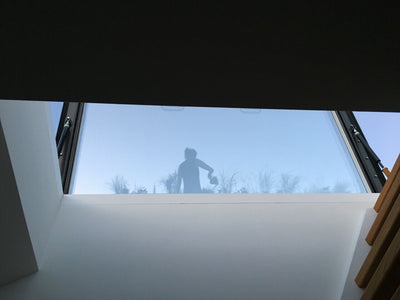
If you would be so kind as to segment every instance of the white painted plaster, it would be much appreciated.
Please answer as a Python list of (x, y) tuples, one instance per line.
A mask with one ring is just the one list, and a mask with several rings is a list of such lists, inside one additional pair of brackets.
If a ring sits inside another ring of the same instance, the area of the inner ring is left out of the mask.
[(363, 221), (357, 241), (356, 247), (354, 252), (349, 270), (346, 281), (341, 300), (347, 300), (360, 299), (362, 295), (364, 290), (358, 287), (354, 280), (356, 277), (371, 248), (371, 247), (365, 240), (366, 237), (377, 215), (376, 211), (372, 208), (368, 208), (366, 212)]
[(38, 268), (23, 211), (15, 178), (4, 135), (0, 119), (0, 286), (11, 282), (22, 277), (37, 271)]
[(8, 149), (25, 217), (36, 258), (40, 267), (42, 254), (46, 246), (49, 234), (60, 204), (62, 194), (60, 173), (57, 165), (58, 161), (56, 152), (55, 139), (51, 130), (50, 104), (45, 102), (19, 101), (0, 100), (0, 116)]
[(39, 272), (0, 290), (0, 297), (13, 295), (21, 299), (142, 299), (338, 299), (340, 300), (365, 212), (376, 200), (377, 194), (343, 194), (334, 196), (326, 194), (270, 195), (219, 195), (218, 200), (205, 195), (65, 195)]
[(60, 203), (61, 191), (54, 140), (50, 134), (49, 109), (46, 103), (0, 101), (0, 115), (27, 223), (36, 255), (39, 259), (39, 272), (0, 288), (0, 299), (308, 299), (340, 299), (342, 294), (365, 213), (376, 202), (377, 194), (327, 194), (191, 195), (66, 195)]

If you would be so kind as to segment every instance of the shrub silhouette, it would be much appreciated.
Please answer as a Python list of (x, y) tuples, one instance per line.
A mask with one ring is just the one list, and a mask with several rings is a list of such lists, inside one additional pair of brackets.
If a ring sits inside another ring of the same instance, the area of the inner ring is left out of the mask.
[(111, 190), (116, 194), (128, 194), (129, 192), (129, 190), (127, 182), (123, 176), (120, 176), (116, 175), (109, 184)]
[(167, 178), (163, 179), (161, 182), (165, 188), (165, 189), (167, 192), (168, 193), (178, 193), (177, 187), (178, 177), (178, 173), (175, 171), (167, 176)]
[(299, 183), (299, 177), (290, 175), (291, 174), (281, 174), (280, 186), (278, 190), (277, 189), (277, 193), (294, 193), (296, 190)]

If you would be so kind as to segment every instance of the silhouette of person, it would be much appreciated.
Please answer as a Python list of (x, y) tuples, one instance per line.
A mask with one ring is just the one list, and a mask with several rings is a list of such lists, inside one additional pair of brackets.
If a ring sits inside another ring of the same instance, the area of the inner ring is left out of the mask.
[(180, 164), (178, 170), (178, 174), (177, 191), (179, 194), (182, 181), (183, 179), (183, 193), (201, 193), (201, 189), (199, 173), (199, 167), (208, 171), (208, 178), (210, 179), (212, 178), (212, 174), (214, 170), (208, 165), (202, 161), (196, 158), (197, 154), (196, 150), (190, 148), (186, 148), (184, 153), (185, 155), (185, 161)]

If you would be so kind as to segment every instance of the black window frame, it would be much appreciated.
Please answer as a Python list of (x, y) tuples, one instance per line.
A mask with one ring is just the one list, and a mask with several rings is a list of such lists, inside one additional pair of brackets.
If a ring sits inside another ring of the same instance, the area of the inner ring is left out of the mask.
[[(65, 102), (62, 111), (56, 137), (57, 144), (59, 143), (63, 128), (68, 117), (71, 122), (68, 132), (63, 143), (59, 157), (59, 162), (64, 195), (69, 193), (79, 138), (85, 103), (81, 102)], [(335, 111), (338, 117), (339, 122), (338, 126), (341, 126), (345, 134), (363, 174), (371, 191), (378, 193), (381, 191), (386, 179), (380, 167), (374, 160), (370, 159), (370, 155), (367, 150), (354, 133), (354, 127), (360, 135), (366, 140), (364, 135), (352, 111)]]
[[(351, 111), (336, 111), (340, 122), (359, 165), (361, 168), (369, 186), (372, 192), (377, 193), (381, 192), (382, 188), (386, 181), (386, 179), (379, 165), (372, 157), (376, 153), (370, 153), (369, 151), (361, 141), (360, 138), (362, 138), (367, 141), (357, 120), (353, 112)], [(358, 132), (356, 136), (354, 129)], [(357, 137), (362, 136), (359, 138)]]
[(63, 191), (64, 194), (68, 194), (70, 189), (71, 182), (79, 138), (84, 109), (85, 104), (81, 102), (65, 102), (61, 113), (59, 125), (57, 131), (56, 138), (56, 142), (58, 146), (62, 140), (60, 140), (64, 127), (65, 123), (69, 120), (70, 124), (68, 129), (62, 142), (63, 142), (59, 155), (59, 164), (60, 168)]

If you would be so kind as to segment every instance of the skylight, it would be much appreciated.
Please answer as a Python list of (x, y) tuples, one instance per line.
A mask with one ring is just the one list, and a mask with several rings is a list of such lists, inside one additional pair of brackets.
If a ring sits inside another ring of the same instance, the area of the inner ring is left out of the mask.
[[(197, 154), (197, 158), (213, 169), (213, 173), (209, 174), (209, 169), (201, 167), (189, 174), (199, 172), (200, 192), (206, 193), (358, 193), (366, 191), (362, 180), (332, 113), (325, 111), (189, 107), (173, 107), (134, 105), (86, 104), (83, 118), (72, 183), (70, 192), (78, 194), (137, 193), (185, 193), (185, 178), (183, 178), (179, 190), (177, 180), (181, 174), (179, 166), (185, 161), (185, 148), (193, 149)], [(186, 175), (186, 186), (191, 179), (194, 175)]]

